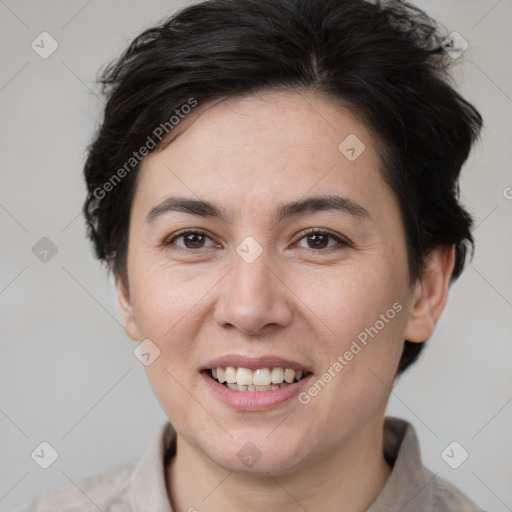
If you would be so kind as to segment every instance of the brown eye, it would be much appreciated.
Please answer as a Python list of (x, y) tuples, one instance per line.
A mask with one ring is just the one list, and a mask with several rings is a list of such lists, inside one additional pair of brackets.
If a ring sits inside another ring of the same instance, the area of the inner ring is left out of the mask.
[(313, 234), (307, 236), (308, 242), (312, 243), (312, 248), (318, 248), (322, 249), (326, 247), (328, 243), (329, 235), (325, 234)]
[[(333, 249), (340, 249), (349, 246), (347, 242), (341, 238), (329, 232), (320, 230), (312, 229), (305, 234), (299, 241), (306, 240), (307, 247), (304, 248), (314, 250)], [(330, 243), (331, 240), (336, 243)]]
[(196, 233), (191, 233), (183, 236), (184, 243), (187, 248), (200, 248), (203, 246), (204, 242), (204, 235)]
[[(199, 231), (186, 231), (178, 234), (170, 239), (164, 243), (165, 246), (176, 245), (181, 248), (186, 249), (201, 249), (205, 248), (205, 241), (210, 238), (203, 232)], [(178, 240), (182, 240), (182, 244), (174, 243)]]

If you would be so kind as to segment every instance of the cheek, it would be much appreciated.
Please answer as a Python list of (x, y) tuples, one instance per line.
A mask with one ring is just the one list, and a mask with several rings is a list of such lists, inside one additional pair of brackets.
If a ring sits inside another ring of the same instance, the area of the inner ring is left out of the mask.
[(393, 321), (397, 314), (397, 307), (393, 310), (393, 303), (403, 301), (403, 286), (400, 285), (399, 276), (394, 276), (390, 269), (372, 262), (366, 265), (348, 265), (328, 274), (319, 274), (304, 277), (292, 285), (303, 302), (327, 326), (335, 338), (346, 342), (354, 338), (361, 332), (378, 322), (378, 327), (382, 329), (380, 315), (385, 315), (389, 309), (389, 314), (384, 318), (386, 329), (393, 324), (396, 329), (397, 322)]
[[(321, 340), (325, 354), (319, 379), (328, 383), (318, 399), (312, 398), (312, 405), (319, 422), (338, 425), (340, 418), (355, 418), (368, 417), (385, 401), (393, 382), (397, 366), (402, 352), (406, 310), (406, 305), (400, 291), (385, 279), (377, 280), (374, 275), (368, 282), (362, 278), (349, 282), (333, 283), (329, 285), (330, 300), (328, 310), (324, 307), (323, 311), (329, 311), (329, 318), (324, 319), (334, 333), (330, 332)], [(317, 394), (314, 389), (311, 396)]]
[(359, 408), (361, 403), (376, 404), (383, 399), (392, 383), (403, 345), (403, 334), (406, 323), (406, 292), (403, 275), (392, 269), (393, 264), (383, 260), (380, 264), (374, 261), (370, 264), (343, 268), (314, 287), (314, 280), (308, 281), (310, 293), (305, 301), (310, 308), (321, 317), (322, 321), (329, 329), (318, 341), (322, 344), (322, 372), (333, 384), (330, 388), (331, 398), (323, 403), (329, 403), (328, 416), (342, 414)]
[(194, 387), (196, 383), (196, 374), (191, 371), (191, 362), (195, 362), (194, 353), (197, 332), (202, 324), (201, 318), (205, 291), (212, 287), (199, 277), (191, 278), (178, 269), (160, 265), (149, 265), (146, 260), (146, 266), (138, 266), (138, 273), (134, 279), (136, 284), (133, 305), (139, 331), (143, 338), (148, 338), (158, 347), (159, 355), (150, 366), (145, 366), (146, 375), (156, 397), (166, 414), (175, 421), (178, 427), (182, 422), (187, 423), (191, 410), (190, 394), (194, 395)]
[(194, 310), (204, 297), (206, 292), (213, 285), (214, 279), (211, 273), (192, 272), (176, 266), (170, 265), (161, 258), (156, 259), (140, 257), (138, 262), (134, 257), (133, 273), (134, 291), (132, 297), (132, 302), (140, 332), (148, 338), (158, 340), (159, 344), (170, 338), (179, 343), (180, 339), (172, 333), (190, 322), (194, 315)]

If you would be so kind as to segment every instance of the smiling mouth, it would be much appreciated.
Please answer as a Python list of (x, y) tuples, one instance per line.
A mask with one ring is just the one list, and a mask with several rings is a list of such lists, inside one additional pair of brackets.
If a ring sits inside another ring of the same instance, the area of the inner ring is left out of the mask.
[(233, 391), (252, 391), (252, 392), (276, 390), (293, 384), (307, 377), (310, 373), (281, 367), (267, 368), (261, 368), (254, 370), (242, 367), (229, 367), (217, 367), (206, 371), (206, 374), (214, 380)]

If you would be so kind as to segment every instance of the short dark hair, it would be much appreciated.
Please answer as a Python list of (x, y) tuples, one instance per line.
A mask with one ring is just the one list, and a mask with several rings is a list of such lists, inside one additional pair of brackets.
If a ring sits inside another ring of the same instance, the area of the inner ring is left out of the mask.
[[(422, 276), (427, 255), (436, 246), (455, 246), (455, 264), (450, 282), (456, 279), (463, 269), (468, 248), (473, 249), (470, 215), (459, 204), (459, 173), (481, 128), (482, 119), (478, 111), (450, 85), (449, 66), (455, 60), (444, 51), (442, 42), (447, 36), (441, 34), (435, 21), (418, 8), (404, 1), (326, 0), (208, 0), (183, 9), (157, 26), (146, 30), (134, 39), (121, 57), (106, 67), (99, 81), (107, 100), (102, 123), (88, 151), (84, 171), (88, 193), (84, 206), (88, 235), (93, 243), (96, 256), (128, 285), (126, 265), (129, 218), (139, 161), (133, 160), (134, 151), (153, 142), (153, 151), (161, 146), (154, 140), (157, 127), (169, 128), (170, 120), (192, 99), (198, 104), (231, 95), (242, 95), (265, 90), (315, 91), (346, 105), (377, 137), (383, 175), (398, 200), (405, 230), (410, 284)], [(397, 373), (401, 373), (417, 358), (425, 343), (405, 342)]]

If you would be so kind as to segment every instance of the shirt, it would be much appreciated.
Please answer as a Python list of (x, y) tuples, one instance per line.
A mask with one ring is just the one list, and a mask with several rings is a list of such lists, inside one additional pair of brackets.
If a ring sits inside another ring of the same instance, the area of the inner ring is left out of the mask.
[[(170, 423), (166, 421), (152, 437), (141, 459), (136, 463), (125, 465), (99, 475), (87, 477), (65, 487), (44, 493), (21, 508), (19, 512), (119, 512), (173, 512), (167, 490), (166, 467), (176, 450), (176, 433)], [(393, 469), (384, 487), (367, 512), (483, 512), (460, 491), (447, 481), (436, 476), (422, 465), (419, 444), (414, 427), (407, 421), (393, 417), (385, 417), (383, 427), (383, 450), (387, 461)]]

